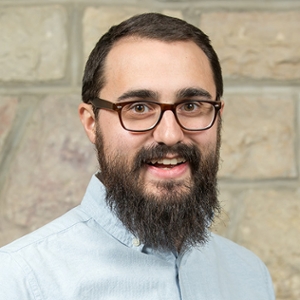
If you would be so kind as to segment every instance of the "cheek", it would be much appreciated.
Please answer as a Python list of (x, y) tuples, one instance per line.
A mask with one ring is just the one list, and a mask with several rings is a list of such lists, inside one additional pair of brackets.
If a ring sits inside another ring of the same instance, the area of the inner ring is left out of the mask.
[(148, 135), (145, 133), (138, 133), (130, 132), (124, 129), (121, 125), (117, 114), (113, 112), (105, 111), (103, 110), (99, 116), (99, 124), (102, 132), (104, 147), (106, 153), (114, 154), (119, 156), (131, 158), (145, 145), (148, 139)]
[(99, 117), (98, 121), (103, 137), (105, 146), (113, 147), (111, 149), (115, 148), (114, 144), (118, 144), (117, 143), (122, 141), (122, 136), (124, 135), (123, 131), (124, 131), (120, 123), (119, 118), (117, 113), (112, 111), (108, 111), (103, 109), (99, 111)]
[(216, 148), (217, 140), (217, 127), (214, 127), (210, 129), (196, 134), (195, 135), (190, 137), (194, 144), (195, 143), (196, 144), (202, 153), (206, 153)]

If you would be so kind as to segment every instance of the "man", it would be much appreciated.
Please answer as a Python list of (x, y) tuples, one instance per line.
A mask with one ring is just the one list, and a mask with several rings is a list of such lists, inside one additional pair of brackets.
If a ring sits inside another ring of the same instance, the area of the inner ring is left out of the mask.
[(210, 233), (208, 229), (215, 215), (220, 209), (217, 197), (217, 176), (220, 142), (221, 118), (224, 104), (221, 100), (223, 92), (221, 69), (216, 55), (207, 36), (198, 29), (181, 20), (152, 13), (136, 16), (112, 28), (99, 41), (90, 55), (84, 74), (82, 94), (83, 102), (79, 107), (79, 115), (88, 137), (97, 149), (100, 170), (92, 178), (81, 205), (55, 221), (3, 248), (0, 253), (0, 299), (177, 299), (260, 300), (274, 299), (272, 284), (267, 269), (259, 259), (247, 250), (225, 239)]

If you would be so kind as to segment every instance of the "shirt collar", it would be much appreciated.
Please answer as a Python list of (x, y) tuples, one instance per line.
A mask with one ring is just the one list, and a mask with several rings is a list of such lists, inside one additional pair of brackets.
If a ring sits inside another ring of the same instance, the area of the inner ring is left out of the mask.
[(107, 232), (116, 239), (129, 247), (137, 250), (142, 251), (144, 245), (140, 243), (138, 239), (131, 233), (127, 229), (118, 218), (111, 210), (108, 206), (105, 199), (106, 195), (106, 191), (105, 187), (102, 182), (98, 179), (96, 175), (93, 175), (91, 179), (81, 204), (82, 208)]
[(81, 205), (82, 209), (96, 221), (107, 233), (120, 242), (128, 247), (147, 254), (154, 255), (160, 257), (171, 262), (180, 258), (181, 255), (175, 252), (167, 252), (163, 251), (155, 250), (148, 246), (140, 243), (139, 239), (130, 232), (128, 230), (119, 219), (111, 210), (107, 204), (105, 199), (106, 197), (106, 188), (96, 174), (94, 174), (91, 179), (84, 196)]

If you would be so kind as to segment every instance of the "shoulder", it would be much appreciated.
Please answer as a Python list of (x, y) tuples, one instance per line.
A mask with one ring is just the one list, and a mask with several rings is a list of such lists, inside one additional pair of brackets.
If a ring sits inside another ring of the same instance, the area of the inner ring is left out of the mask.
[(0, 253), (7, 253), (12, 254), (17, 252), (21, 252), (27, 248), (45, 242), (53, 237), (72, 230), (72, 227), (76, 226), (83, 223), (87, 222), (90, 218), (81, 208), (82, 207), (78, 206), (53, 221), (34, 231), (24, 236), (1, 248), (0, 249)]
[(265, 299), (273, 299), (274, 295), (274, 291), (271, 277), (267, 268), (260, 258), (255, 254), (246, 248), (231, 241), (225, 238), (212, 233), (210, 241), (204, 249), (199, 251), (204, 253), (213, 269), (229, 279), (232, 282), (240, 282), (240, 286), (243, 286), (245, 282), (251, 289), (256, 287), (258, 293), (265, 294), (266, 295)]
[[(255, 254), (243, 247), (227, 239), (212, 233), (208, 242), (204, 245), (193, 248), (186, 256), (183, 261), (190, 274), (191, 281), (195, 278), (206, 281), (206, 290), (210, 293), (213, 289), (217, 299), (239, 299), (274, 300), (274, 291), (270, 275), (265, 265)], [(214, 290), (216, 282), (219, 286), (218, 290)]]
[(236, 268), (234, 267), (241, 268), (243, 265), (249, 273), (252, 269), (255, 273), (263, 268), (264, 268), (264, 264), (259, 257), (249, 250), (242, 246), (237, 244), (232, 241), (213, 233), (212, 232), (210, 240), (207, 245), (207, 247), (204, 247), (204, 251), (209, 251), (214, 258), (215, 259), (220, 260), (231, 268)]
[(32, 277), (28, 268), (24, 269), (21, 265), (22, 263), (15, 260), (12, 255), (6, 252), (0, 251), (0, 262), (1, 260), (0, 269), (0, 280), (1, 284), (0, 295), (0, 299), (36, 299), (35, 296), (36, 296), (35, 292), (38, 287), (35, 282), (32, 282)]
[(85, 224), (90, 218), (81, 210), (80, 205), (57, 219), (35, 231), (1, 248), (0, 249), (0, 280), (1, 284), (0, 295), (0, 299), (35, 299), (39, 298), (40, 292), (35, 270), (37, 266), (41, 269), (41, 265), (45, 268), (49, 259), (47, 259), (53, 252), (56, 256), (66, 242), (68, 244), (76, 240), (76, 232), (82, 228), (86, 228)]
[(229, 256), (229, 257), (233, 255), (236, 257), (237, 256), (244, 260), (259, 260), (259, 259), (254, 253), (242, 246), (228, 239), (218, 235), (211, 233), (211, 238), (209, 242), (209, 246), (213, 248), (214, 248), (215, 251), (220, 252), (225, 256)]
[(194, 261), (199, 260), (213, 272), (217, 274), (222, 274), (234, 281), (248, 281), (267, 284), (271, 289), (272, 287), (271, 278), (266, 266), (258, 256), (249, 250), (225, 238), (212, 233), (208, 243), (201, 247), (198, 247), (191, 252)]

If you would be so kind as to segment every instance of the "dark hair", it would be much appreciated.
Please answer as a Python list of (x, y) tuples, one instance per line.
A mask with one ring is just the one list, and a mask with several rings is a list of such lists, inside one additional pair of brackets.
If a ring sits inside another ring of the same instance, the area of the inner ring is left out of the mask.
[(111, 27), (109, 31), (102, 36), (91, 53), (86, 64), (83, 78), (82, 93), (82, 100), (86, 102), (98, 96), (105, 83), (104, 72), (106, 58), (109, 52), (117, 41), (123, 38), (135, 36), (143, 38), (154, 39), (166, 42), (183, 41), (192, 41), (199, 46), (208, 58), (212, 69), (216, 88), (217, 100), (223, 95), (223, 82), (221, 68), (217, 55), (210, 43), (209, 37), (196, 27), (180, 19), (175, 18), (156, 13), (147, 13), (134, 16), (124, 21), (118, 25)]

